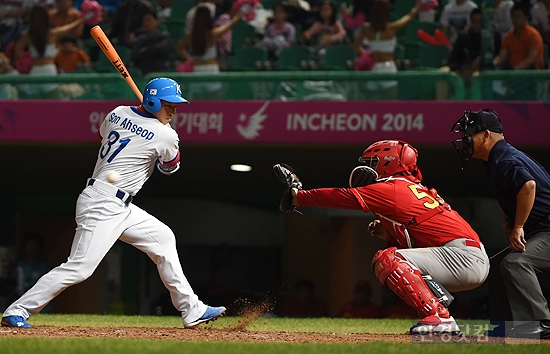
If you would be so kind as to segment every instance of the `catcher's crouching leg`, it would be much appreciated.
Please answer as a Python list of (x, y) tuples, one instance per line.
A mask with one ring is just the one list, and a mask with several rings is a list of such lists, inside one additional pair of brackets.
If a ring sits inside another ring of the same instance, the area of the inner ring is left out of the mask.
[(396, 247), (392, 247), (387, 249), (378, 251), (375, 255), (372, 261), (372, 267), (378, 279), (400, 297), (405, 303), (414, 308), (422, 319), (420, 322), (411, 328), (410, 332), (414, 334), (419, 333), (419, 329), (424, 332), (443, 333), (459, 333), (458, 327), (447, 309), (434, 294), (424, 279), (420, 271), (412, 266), (411, 264), (400, 257)]

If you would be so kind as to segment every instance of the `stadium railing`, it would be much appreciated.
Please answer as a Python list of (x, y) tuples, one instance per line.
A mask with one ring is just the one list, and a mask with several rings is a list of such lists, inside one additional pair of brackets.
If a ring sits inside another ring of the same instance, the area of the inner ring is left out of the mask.
[[(182, 86), (183, 95), (191, 99), (269, 99), (292, 100), (365, 100), (374, 99), (373, 92), (368, 90), (366, 83), (396, 81), (399, 87), (398, 99), (407, 100), (428, 99), (436, 99), (436, 85), (449, 85), (449, 91), (453, 93), (448, 99), (464, 99), (464, 85), (461, 79), (453, 73), (426, 72), (400, 72), (396, 74), (344, 71), (267, 71), (263, 72), (223, 72), (219, 74), (202, 74), (198, 75), (172, 72), (156, 73), (144, 77), (138, 76), (134, 78), (138, 87), (143, 88), (150, 78), (166, 76), (176, 79)], [(8, 75), (0, 75), (0, 99), (8, 99), (12, 98), (29, 99), (134, 99), (133, 93), (118, 73), (77, 73), (52, 76)], [(396, 97), (381, 97), (377, 95), (376, 99), (391, 99)], [(11, 85), (11, 95), (6, 87)]]
[[(404, 100), (531, 100), (548, 101), (549, 97), (550, 70), (527, 71), (486, 71), (474, 78), (471, 84), (466, 87), (463, 80), (454, 73), (434, 70), (412, 70), (395, 73), (380, 73), (345, 71), (275, 71), (223, 72), (219, 74), (193, 74), (172, 72), (156, 73), (145, 76), (137, 75), (133, 78), (138, 86), (142, 89), (151, 78), (165, 76), (176, 79), (182, 86), (183, 95), (189, 99), (222, 100), (254, 99), (263, 100), (379, 100), (395, 99)], [(0, 75), (0, 99), (98, 99), (102, 100), (135, 99), (134, 94), (117, 72), (111, 73), (77, 73), (52, 76), (8, 75)], [(397, 97), (389, 95), (385, 96), (376, 91), (369, 91), (368, 82), (395, 82), (399, 85)]]

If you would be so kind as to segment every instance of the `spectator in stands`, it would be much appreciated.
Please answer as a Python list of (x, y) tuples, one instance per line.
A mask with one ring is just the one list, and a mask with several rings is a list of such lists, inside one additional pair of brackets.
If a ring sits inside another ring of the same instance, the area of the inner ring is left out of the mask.
[[(397, 72), (397, 67), (395, 63), (393, 54), (397, 43), (396, 32), (413, 20), (417, 15), (422, 5), (422, 1), (417, 1), (414, 7), (405, 15), (394, 21), (390, 22), (391, 14), (391, 3), (387, 0), (375, 0), (373, 6), (371, 13), (371, 21), (364, 24), (360, 33), (354, 42), (353, 46), (355, 51), (361, 56), (370, 54), (374, 64), (371, 70), (373, 72), (380, 72), (393, 73)], [(397, 86), (397, 81), (369, 81), (366, 88), (372, 91), (373, 98), (397, 98), (398, 89)], [(368, 38), (370, 45), (370, 53), (360, 46), (364, 38)]]
[(269, 59), (273, 61), (277, 60), (281, 49), (292, 46), (296, 39), (296, 31), (294, 26), (288, 20), (288, 11), (282, 3), (275, 3), (273, 11), (273, 21), (266, 26), (263, 39), (256, 44), (256, 45), (267, 49), (269, 54)]
[[(60, 38), (70, 32), (76, 27), (82, 24), (84, 20), (80, 18), (69, 24), (59, 27), (51, 28), (49, 21), (49, 16), (47, 8), (41, 5), (36, 5), (31, 8), (29, 16), (29, 27), (27, 32), (23, 34), (16, 44), (15, 52), (16, 56), (23, 52), (28, 47), (34, 60), (34, 63), (29, 73), (31, 75), (57, 75), (57, 69), (54, 61), (58, 50), (57, 43)], [(58, 85), (56, 84), (42, 84), (27, 87), (30, 94), (39, 97), (47, 97), (54, 92)]]
[(23, 32), (27, 25), (26, 19), (30, 12), (31, 7), (39, 1), (15, 0), (9, 1), (0, 1), (0, 42), (1, 44), (0, 51), (6, 52), (8, 47), (11, 43), (15, 43)]
[(143, 32), (137, 36), (132, 45), (132, 60), (133, 64), (137, 69), (141, 70), (144, 75), (153, 72), (160, 72), (169, 70), (172, 66), (172, 54), (174, 50), (169, 33), (159, 28), (159, 21), (155, 12), (151, 11), (143, 15), (142, 24)]
[(335, 4), (330, 0), (324, 0), (320, 3), (318, 18), (310, 28), (301, 33), (306, 44), (312, 47), (318, 61), (322, 62), (326, 49), (332, 45), (344, 42), (347, 34), (341, 22), (337, 18), (337, 12)]
[(144, 15), (153, 11), (155, 11), (149, 0), (124, 0), (122, 4), (117, 9), (113, 16), (108, 34), (109, 39), (115, 44), (126, 46), (131, 48), (135, 38), (140, 32), (142, 28), (142, 20)]
[(440, 18), (441, 29), (443, 33), (453, 44), (456, 39), (459, 32), (469, 27), (469, 17), (472, 10), (478, 7), (476, 3), (470, 0), (456, 0), (448, 3), (443, 9)]
[[(0, 51), (0, 75), (17, 75), (18, 73), (11, 63), (10, 59), (5, 53)], [(3, 83), (5, 84), (0, 84), (0, 99), (18, 99), (18, 93), (16, 87), (8, 83)]]
[(157, 1), (158, 7), (157, 17), (160, 23), (163, 23), (170, 19), (171, 13), (171, 6), (174, 1), (175, 0), (159, 0)]
[[(196, 9), (191, 32), (185, 34), (183, 38), (177, 45), (177, 52), (184, 60), (193, 62), (193, 73), (203, 73), (216, 74), (220, 72), (217, 51), (217, 40), (225, 33), (241, 20), (243, 13), (239, 11), (235, 13), (229, 22), (222, 26), (214, 27), (210, 9), (206, 6), (200, 6)], [(210, 98), (214, 92), (219, 92), (222, 83), (212, 82), (210, 83), (194, 83), (189, 86), (190, 96), (207, 94)]]
[[(73, 7), (73, 0), (56, 0), (56, 8), (49, 11), (49, 20), (52, 27), (60, 27), (71, 23), (77, 20), (81, 17), (80, 11)], [(84, 22), (71, 30), (70, 34), (78, 38), (83, 34)]]
[(283, 4), (287, 9), (289, 13), (289, 22), (296, 26), (301, 28), (301, 30), (305, 30), (309, 28), (316, 20), (318, 15), (319, 5), (322, 0), (283, 0)]
[(316, 296), (314, 284), (308, 279), (300, 279), (295, 285), (295, 295), (283, 303), (280, 314), (283, 317), (304, 317), (308, 318), (317, 317), (325, 317), (329, 315), (328, 309), (325, 303)]
[[(123, 0), (96, 0), (103, 8), (103, 17), (102, 17), (104, 21), (110, 21), (114, 15), (119, 6), (122, 4)], [(81, 5), (84, 0), (74, 0), (74, 6), (77, 10), (81, 10)]]
[(65, 35), (59, 39), (58, 46), (59, 50), (54, 59), (55, 64), (59, 73), (67, 73), (75, 71), (80, 67), (84, 67), (90, 64), (90, 58), (86, 52), (78, 46), (78, 39), (73, 35)]
[(494, 21), (495, 28), (494, 35), (494, 51), (495, 55), (499, 53), (501, 44), (507, 31), (508, 31), (512, 28), (511, 15), (510, 13), (511, 9), (514, 5), (514, 0), (495, 0)]
[(460, 32), (453, 45), (453, 47), (449, 56), (448, 63), (451, 70), (456, 73), (464, 79), (471, 78), (474, 74), (479, 72), (481, 61), (481, 39), (482, 13), (479, 8), (474, 8), (470, 14), (470, 27)]
[(369, 20), (370, 11), (372, 10), (373, 0), (353, 0), (350, 8), (347, 7), (345, 3), (340, 4), (342, 5), (340, 10), (343, 17), (343, 21), (346, 29), (352, 32), (352, 39), (355, 39), (359, 34), (362, 28), (362, 25)]
[(186, 15), (185, 24), (185, 33), (190, 33), (193, 28), (193, 26), (196, 10), (200, 7), (206, 7), (210, 11), (210, 15), (213, 20), (216, 14), (216, 5), (213, 0), (194, 0), (196, 5), (189, 10)]
[[(218, 51), (218, 59), (220, 66), (220, 70), (228, 70), (230, 66), (230, 58), (232, 54), (232, 29), (229, 29), (217, 39)], [(218, 6), (217, 10), (219, 14), (214, 22), (215, 27), (224, 25), (230, 22), (231, 18), (235, 11), (232, 7), (234, 0), (221, 0)]]
[(550, 0), (540, 0), (535, 4), (534, 4), (531, 10), (532, 25), (538, 30), (542, 37), (545, 43), (550, 44), (550, 25), (549, 27), (550, 19)]
[(543, 57), (543, 39), (539, 32), (533, 27), (528, 24), (528, 20), (529, 12), (526, 6), (520, 3), (516, 3), (511, 10), (511, 16), (513, 25), (513, 29), (507, 32), (504, 38), (499, 54), (494, 58), (493, 63), (496, 68), (501, 69), (511, 69), (515, 70), (534, 69), (542, 69)]
[(353, 318), (381, 318), (383, 314), (380, 308), (371, 302), (372, 290), (370, 284), (366, 281), (359, 281), (356, 285), (353, 291), (353, 295), (351, 300), (342, 306), (338, 312), (336, 317)]

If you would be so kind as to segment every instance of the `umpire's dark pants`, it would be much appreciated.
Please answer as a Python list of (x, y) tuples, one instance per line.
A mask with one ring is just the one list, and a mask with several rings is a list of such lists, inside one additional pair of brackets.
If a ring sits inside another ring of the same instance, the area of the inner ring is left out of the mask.
[(490, 321), (533, 321), (550, 320), (550, 313), (547, 302), (536, 274), (543, 272), (550, 272), (550, 226), (544, 225), (526, 235), (527, 243), (525, 252), (510, 251), (504, 252), (491, 260), (491, 268), (489, 276), (489, 287), (491, 295), (490, 310)]

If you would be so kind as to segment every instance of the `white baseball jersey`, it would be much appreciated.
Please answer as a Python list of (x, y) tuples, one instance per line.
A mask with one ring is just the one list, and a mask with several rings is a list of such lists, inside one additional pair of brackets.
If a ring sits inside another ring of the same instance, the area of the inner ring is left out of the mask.
[[(161, 279), (169, 291), (174, 307), (180, 311), (184, 325), (199, 319), (206, 310), (206, 306), (193, 291), (183, 272), (176, 247), (176, 239), (171, 229), (152, 215), (130, 202), (132, 196), (136, 194), (151, 175), (158, 160), (161, 172), (167, 174), (175, 172), (179, 165), (178, 134), (170, 127), (162, 124), (158, 119), (136, 107), (119, 106), (109, 113), (99, 129), (102, 140), (95, 169), (77, 201), (75, 218), (77, 225), (70, 254), (66, 262), (55, 268), (38, 280), (36, 284), (4, 311), (3, 316), (21, 316), (27, 319), (31, 314), (36, 314), (61, 292), (68, 287), (83, 281), (91, 276), (101, 261), (115, 242), (119, 240), (132, 245), (147, 254), (156, 265)], [(108, 183), (106, 178), (108, 170), (120, 173), (120, 179), (113, 184)]]
[(140, 110), (136, 107), (124, 106), (119, 106), (109, 113), (104, 120), (99, 131), (102, 141), (92, 178), (103, 181), (107, 181), (107, 175), (111, 170), (120, 173), (120, 179), (114, 183), (115, 186), (131, 195), (135, 195), (154, 171), (157, 160), (167, 167), (176, 166), (179, 162), (180, 157), (179, 150), (179, 141), (177, 132), (169, 126), (162, 124), (159, 120), (148, 113)]
[(531, 24), (536, 27), (540, 27), (544, 33), (549, 32), (550, 24), (550, 15), (544, 3), (540, 2), (534, 4), (531, 10), (531, 17), (532, 19)]
[(455, 3), (450, 3), (445, 6), (442, 11), (440, 18), (440, 22), (442, 26), (449, 26), (449, 30), (448, 37), (451, 42), (454, 43), (457, 37), (459, 32), (466, 29), (470, 27), (470, 19), (469, 15), (473, 9), (478, 7), (476, 3), (469, 0), (459, 6)]

